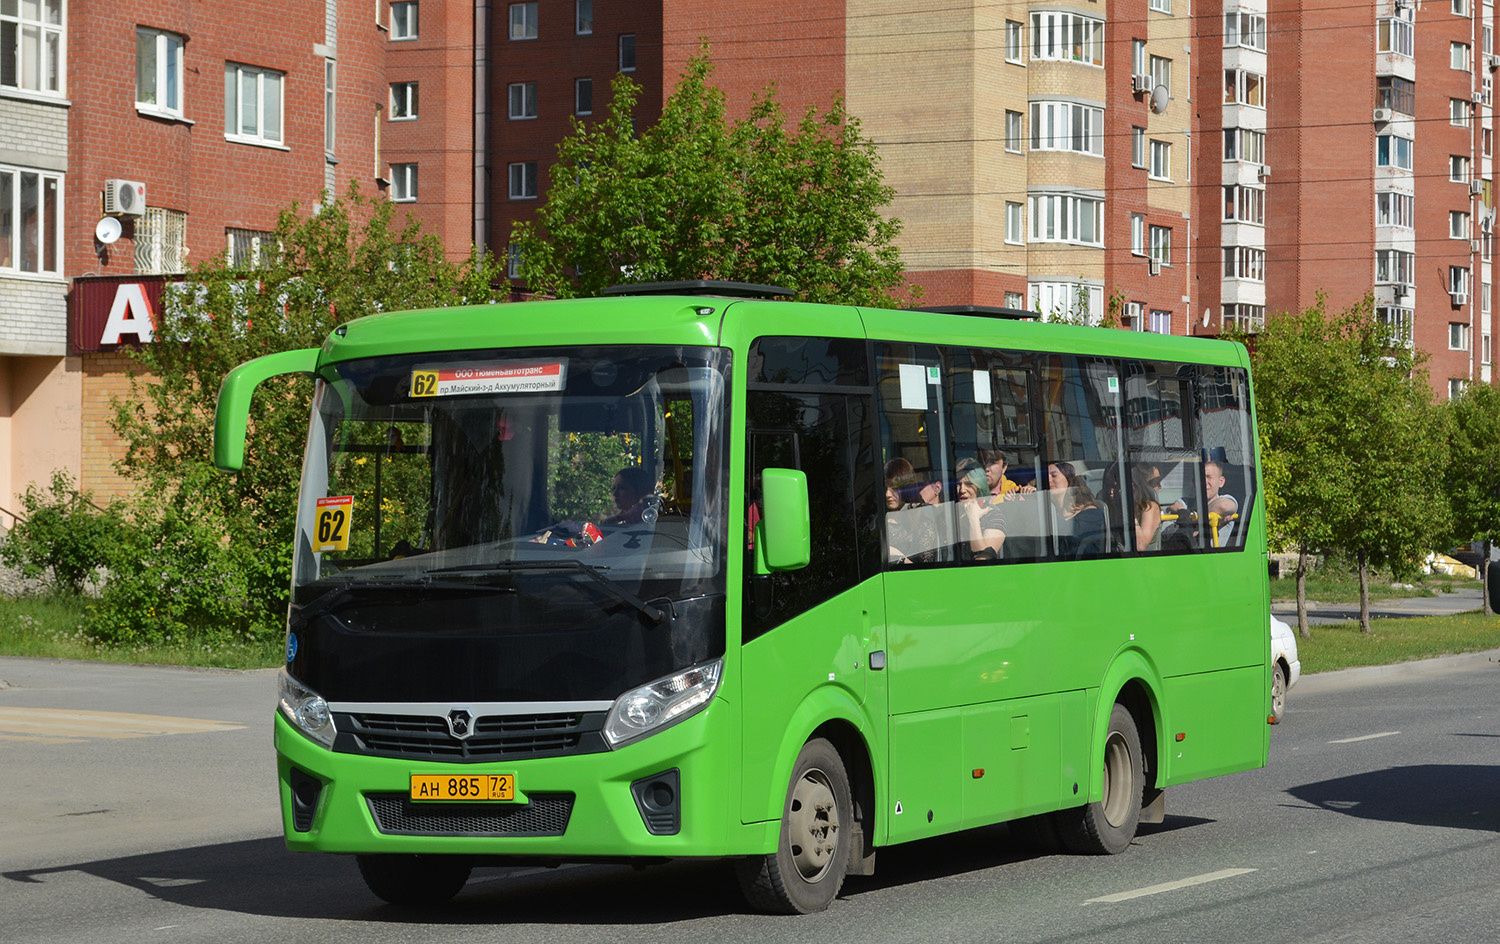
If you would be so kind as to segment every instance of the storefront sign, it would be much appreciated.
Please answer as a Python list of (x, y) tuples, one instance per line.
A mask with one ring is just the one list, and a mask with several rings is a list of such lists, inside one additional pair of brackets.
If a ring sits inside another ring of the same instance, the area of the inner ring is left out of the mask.
[(74, 280), (70, 298), (69, 344), (71, 353), (90, 353), (113, 349), (118, 346), (151, 343), (154, 339), (156, 314), (160, 309), (163, 291), (169, 280), (156, 276), (81, 277)]

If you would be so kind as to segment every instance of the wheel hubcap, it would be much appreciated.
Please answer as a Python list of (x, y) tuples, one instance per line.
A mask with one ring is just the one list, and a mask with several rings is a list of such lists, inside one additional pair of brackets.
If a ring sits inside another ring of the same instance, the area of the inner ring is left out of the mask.
[(1130, 754), (1123, 735), (1112, 731), (1106, 743), (1103, 776), (1102, 807), (1105, 819), (1114, 828), (1124, 824), (1129, 816), (1134, 775)]
[(834, 860), (840, 826), (838, 809), (834, 792), (824, 771), (814, 768), (805, 772), (793, 791), (788, 826), (788, 833), (791, 855), (798, 872), (805, 881), (816, 882), (827, 873)]

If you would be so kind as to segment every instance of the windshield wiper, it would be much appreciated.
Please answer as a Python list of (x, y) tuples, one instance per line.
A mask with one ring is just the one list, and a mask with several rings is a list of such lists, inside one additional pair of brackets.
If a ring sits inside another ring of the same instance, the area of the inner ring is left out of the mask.
[(449, 590), (499, 592), (514, 592), (512, 588), (493, 587), (463, 582), (437, 581), (426, 575), (390, 578), (354, 578), (346, 579), (311, 602), (302, 606), (295, 611), (293, 616), (304, 624), (320, 614), (327, 612), (345, 602), (358, 591), (374, 590), (378, 591), (399, 590)]
[(576, 572), (590, 577), (609, 593), (637, 610), (655, 625), (659, 625), (668, 619), (668, 613), (640, 599), (619, 586), (604, 574), (608, 567), (589, 564), (582, 561), (524, 561), (514, 560), (439, 568), (427, 571), (427, 575), (451, 575), (468, 574), (475, 575), (509, 573), (525, 571), (544, 572)]

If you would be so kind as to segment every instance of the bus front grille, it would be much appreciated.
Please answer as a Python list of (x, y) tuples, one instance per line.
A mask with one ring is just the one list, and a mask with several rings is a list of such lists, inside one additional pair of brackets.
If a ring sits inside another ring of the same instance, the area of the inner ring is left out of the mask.
[(483, 716), (474, 719), (472, 735), (462, 741), (451, 734), (444, 718), (436, 716), (336, 712), (333, 719), (338, 733), (333, 747), (336, 751), (376, 756), (455, 762), (488, 762), (602, 752), (608, 748), (602, 736), (605, 711), (523, 715)]
[(367, 803), (379, 832), (390, 835), (505, 837), (562, 836), (567, 828), (574, 801), (572, 793), (530, 794), (526, 804), (481, 802), (471, 803), (416, 803), (401, 793), (374, 793), (366, 795)]

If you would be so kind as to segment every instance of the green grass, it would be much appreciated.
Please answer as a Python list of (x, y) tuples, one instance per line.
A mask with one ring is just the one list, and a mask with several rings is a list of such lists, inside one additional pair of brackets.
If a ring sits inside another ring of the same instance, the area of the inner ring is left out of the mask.
[(186, 643), (120, 648), (106, 647), (92, 641), (82, 632), (86, 619), (86, 601), (74, 597), (52, 595), (0, 599), (0, 655), (126, 663), (158, 664), (248, 669), (276, 666), (282, 663), (282, 641), (277, 639), (253, 643)]
[[(1404, 580), (1400, 586), (1392, 586), (1393, 581), (1389, 573), (1370, 577), (1369, 594), (1371, 600), (1435, 596), (1461, 588), (1480, 588), (1480, 581), (1455, 578), (1440, 574), (1420, 575)], [(1359, 601), (1359, 586), (1357, 574), (1322, 569), (1308, 576), (1306, 592), (1308, 600), (1330, 603), (1354, 603)], [(1296, 599), (1296, 581), (1294, 574), (1269, 581), (1271, 600), (1291, 601)]]
[[(1358, 621), (1310, 625), (1311, 638), (1298, 638), (1298, 652), (1304, 673), (1317, 673), (1352, 667), (1385, 665), (1431, 658), (1439, 656), (1500, 648), (1500, 616), (1485, 617), (1482, 610), (1449, 616), (1373, 619), (1371, 635), (1361, 634)], [(1286, 621), (1296, 629), (1295, 618)]]

